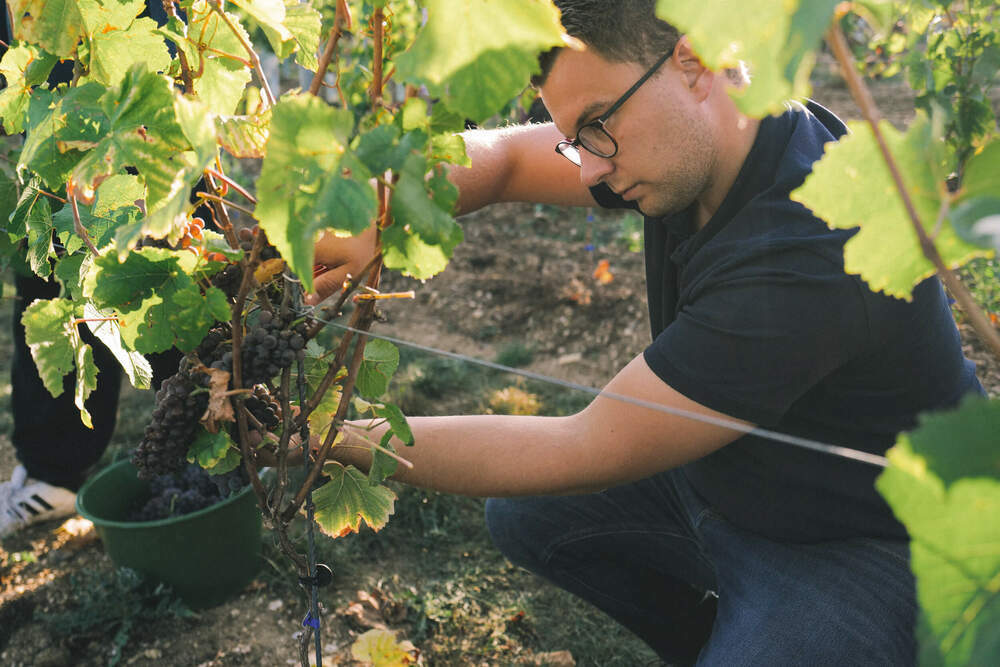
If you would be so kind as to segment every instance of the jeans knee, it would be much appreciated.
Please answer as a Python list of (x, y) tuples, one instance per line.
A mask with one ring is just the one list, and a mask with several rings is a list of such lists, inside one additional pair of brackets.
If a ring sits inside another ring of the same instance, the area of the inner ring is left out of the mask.
[(517, 565), (536, 571), (541, 567), (541, 556), (539, 552), (544, 541), (537, 533), (532, 539), (534, 521), (530, 512), (525, 511), (526, 501), (507, 498), (488, 498), (485, 507), (485, 522), (494, 545), (511, 561)]

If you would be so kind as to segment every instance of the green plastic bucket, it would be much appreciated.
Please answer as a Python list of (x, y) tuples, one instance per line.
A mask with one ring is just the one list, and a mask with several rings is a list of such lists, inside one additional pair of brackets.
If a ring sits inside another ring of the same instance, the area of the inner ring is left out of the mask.
[(261, 518), (254, 493), (249, 486), (237, 494), (217, 504), (186, 515), (153, 521), (133, 522), (124, 520), (130, 509), (149, 493), (148, 484), (137, 477), (135, 467), (126, 459), (104, 469), (87, 481), (77, 494), (76, 506), (78, 513), (93, 523), (112, 561), (119, 567), (129, 567), (171, 586), (181, 599), (192, 608), (204, 608), (218, 604), (240, 591), (253, 579), (261, 565)]

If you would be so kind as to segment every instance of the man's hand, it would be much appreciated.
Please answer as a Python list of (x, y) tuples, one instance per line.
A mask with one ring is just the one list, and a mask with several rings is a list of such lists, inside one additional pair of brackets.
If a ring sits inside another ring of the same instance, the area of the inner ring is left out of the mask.
[(357, 277), (375, 253), (376, 237), (376, 229), (373, 225), (359, 235), (351, 237), (338, 237), (330, 233), (324, 234), (316, 244), (314, 264), (318, 275), (314, 276), (314, 292), (306, 297), (306, 303), (314, 305), (340, 290), (348, 276)]

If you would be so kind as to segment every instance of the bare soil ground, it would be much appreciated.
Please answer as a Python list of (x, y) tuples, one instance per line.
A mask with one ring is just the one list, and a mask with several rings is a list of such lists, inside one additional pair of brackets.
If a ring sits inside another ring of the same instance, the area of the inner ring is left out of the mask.
[[(492, 361), (512, 349), (528, 350), (528, 370), (599, 388), (649, 341), (641, 253), (628, 251), (630, 223), (595, 210), (592, 222), (585, 213), (522, 205), (504, 205), (465, 218), (466, 239), (446, 273), (422, 285), (396, 278), (389, 287), (418, 290), (416, 301), (388, 305), (377, 331), (445, 350)], [(401, 491), (396, 517), (378, 538), (360, 534), (323, 547), (322, 557), (335, 568), (335, 584), (323, 591), (325, 664), (351, 664), (349, 644), (361, 631), (381, 625), (397, 629), (420, 649), (423, 663), (444, 665), (545, 664), (638, 664), (653, 657), (621, 631), (608, 627), (568, 597), (505, 562), (489, 545), (478, 517), (479, 501)], [(74, 526), (52, 522), (32, 527), (0, 542), (0, 664), (56, 667), (66, 665), (276, 665), (297, 663), (294, 638), (306, 609), (292, 571), (269, 546), (262, 574), (238, 597), (189, 619), (162, 615), (152, 621), (137, 620), (124, 645), (116, 648), (116, 623), (69, 633), (50, 617), (57, 612), (93, 613), (94, 579), (88, 573), (110, 581), (115, 571), (92, 530), (74, 534)], [(125, 395), (117, 447), (133, 445), (148, 411), (148, 397)], [(1000, 366), (963, 327), (968, 352), (992, 394), (1000, 394)], [(914, 109), (908, 92), (897, 87), (877, 91), (891, 121), (903, 122)], [(846, 118), (856, 116), (844, 89), (827, 86), (815, 96)], [(469, 408), (469, 397), (444, 393), (433, 405), (435, 412)], [(6, 479), (15, 463), (9, 442), (0, 435), (0, 478)], [(0, 390), (0, 430), (9, 431), (9, 384)], [(593, 276), (600, 260), (608, 260), (612, 281), (603, 284)], [(517, 379), (494, 380), (492, 386), (518, 383)], [(488, 406), (487, 397), (473, 398), (472, 405)]]

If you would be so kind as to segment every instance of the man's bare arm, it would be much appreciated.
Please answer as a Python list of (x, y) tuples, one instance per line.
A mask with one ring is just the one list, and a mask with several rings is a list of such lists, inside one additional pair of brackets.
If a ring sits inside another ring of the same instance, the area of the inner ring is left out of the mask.
[(564, 138), (552, 123), (546, 123), (485, 130), (472, 130), (461, 134), (465, 140), (467, 153), (472, 163), (472, 167), (451, 167), (448, 178), (459, 188), (458, 214), (466, 213), (493, 203), (514, 201), (575, 206), (590, 206), (596, 204), (588, 189), (580, 182), (580, 169), (554, 151), (556, 143)]
[[(414, 447), (397, 446), (400, 454), (415, 464), (412, 469), (399, 468), (396, 478), (410, 484), (447, 492), (475, 496), (514, 496), (589, 492), (628, 482), (683, 464), (709, 454), (742, 434), (738, 431), (627, 403), (601, 394), (582, 412), (566, 417), (481, 416), (413, 417), (408, 420), (415, 437)], [(695, 403), (664, 384), (638, 356), (604, 388), (610, 392), (726, 420), (726, 416)], [(333, 458), (366, 469), (370, 462), (366, 439), (378, 441), (385, 429), (384, 425), (365, 432), (357, 422), (345, 442), (333, 448)]]

